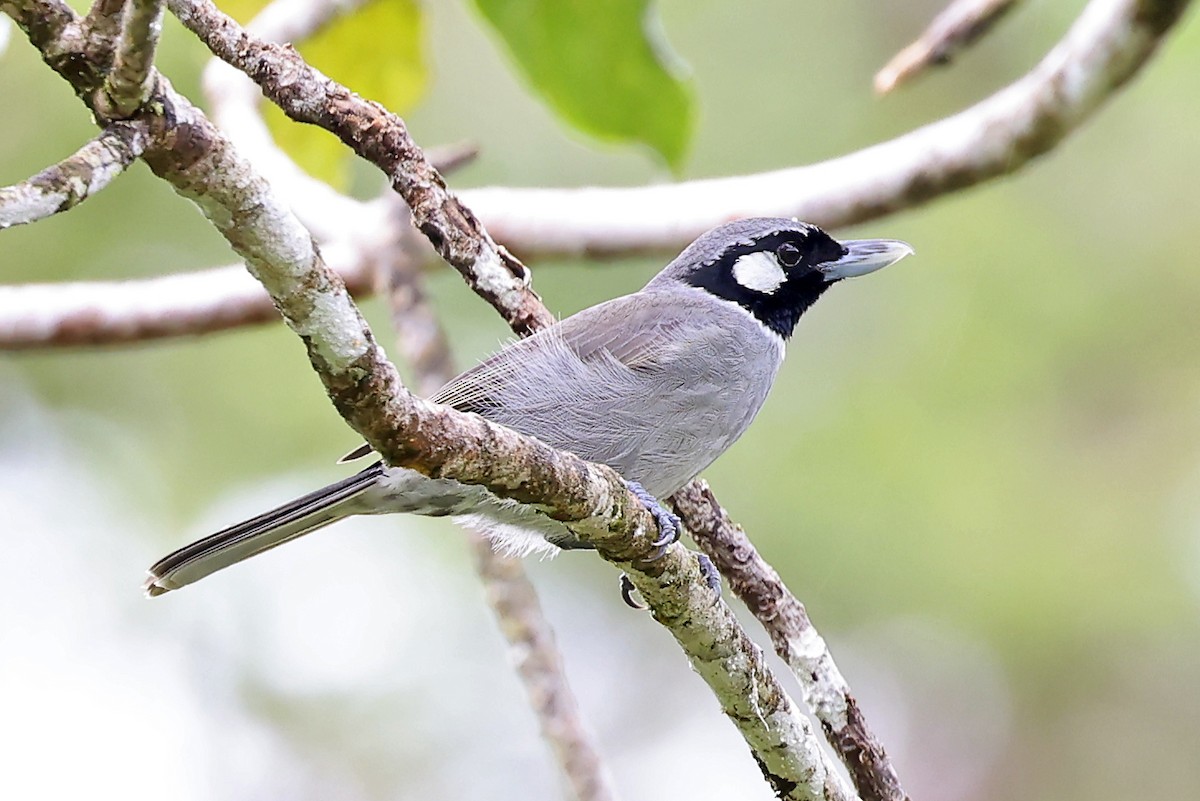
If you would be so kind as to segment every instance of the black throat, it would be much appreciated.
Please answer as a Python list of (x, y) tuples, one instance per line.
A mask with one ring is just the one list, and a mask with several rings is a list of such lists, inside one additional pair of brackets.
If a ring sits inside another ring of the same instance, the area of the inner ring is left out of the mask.
[(815, 231), (819, 236), (810, 235), (803, 244), (805, 255), (804, 263), (788, 270), (786, 281), (771, 293), (755, 291), (740, 284), (733, 275), (733, 266), (742, 256), (761, 251), (771, 252), (784, 241), (793, 241), (796, 235), (790, 232), (774, 234), (751, 243), (737, 245), (724, 251), (719, 258), (690, 272), (684, 280), (691, 285), (705, 290), (718, 297), (739, 304), (764, 325), (784, 339), (790, 338), (801, 316), (835, 282), (827, 281), (824, 275), (810, 266), (839, 258), (844, 251), (840, 245), (821, 231)]

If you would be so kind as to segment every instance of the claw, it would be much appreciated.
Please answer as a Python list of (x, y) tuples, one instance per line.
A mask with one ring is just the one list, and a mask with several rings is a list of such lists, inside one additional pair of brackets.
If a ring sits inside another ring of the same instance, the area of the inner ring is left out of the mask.
[(654, 555), (645, 560), (648, 563), (653, 563), (663, 558), (666, 554), (669, 548), (669, 544), (658, 546), (654, 554)]
[(696, 556), (700, 571), (708, 586), (718, 598), (721, 596), (721, 575), (712, 561), (706, 554), (701, 553), (697, 553)]
[(636, 590), (631, 580), (626, 573), (622, 573), (619, 580), (621, 596), (624, 602), (631, 608), (637, 610), (645, 610), (647, 607), (636, 600), (632, 595)]
[(649, 561), (655, 561), (662, 558), (669, 546), (680, 539), (682, 528), (682, 524), (679, 518), (665, 507), (639, 483), (635, 481), (625, 481), (626, 485), (630, 490), (647, 508), (655, 518), (660, 530), (660, 536), (651, 543), (659, 550)]

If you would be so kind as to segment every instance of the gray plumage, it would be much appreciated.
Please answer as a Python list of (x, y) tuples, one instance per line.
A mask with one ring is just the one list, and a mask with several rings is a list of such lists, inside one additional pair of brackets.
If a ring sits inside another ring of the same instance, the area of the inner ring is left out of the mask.
[[(710, 231), (693, 243), (640, 291), (590, 307), (526, 339), (514, 342), (448, 383), (431, 400), (475, 413), (590, 461), (609, 465), (628, 481), (640, 483), (653, 497), (666, 498), (700, 473), (744, 433), (764, 403), (784, 356), (784, 340), (798, 316), (845, 270), (850, 276), (886, 265), (912, 251), (906, 245), (883, 240), (838, 244), (817, 228), (790, 220), (770, 218), (738, 221)], [(357, 474), (178, 550), (152, 566), (146, 588), (153, 596), (188, 584), (210, 573), (350, 515), (403, 512), (436, 516), (450, 515), (489, 535), (499, 547), (517, 555), (544, 549), (585, 547), (565, 526), (526, 507), (493, 496), (484, 489), (376, 463)], [(794, 252), (817, 261), (787, 266)], [(760, 291), (781, 280), (778, 290)], [(364, 447), (350, 457), (369, 454)]]

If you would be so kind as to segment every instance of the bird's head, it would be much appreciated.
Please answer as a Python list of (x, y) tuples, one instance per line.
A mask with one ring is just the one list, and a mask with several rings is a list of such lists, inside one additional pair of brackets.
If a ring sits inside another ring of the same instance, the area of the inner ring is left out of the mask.
[(802, 314), (828, 287), (842, 279), (864, 275), (887, 266), (914, 252), (910, 245), (901, 241), (882, 239), (836, 241), (819, 227), (787, 218), (749, 218), (725, 224), (705, 233), (689, 246), (648, 285), (648, 289), (674, 282), (704, 290), (719, 298), (742, 306), (766, 327), (786, 340)]

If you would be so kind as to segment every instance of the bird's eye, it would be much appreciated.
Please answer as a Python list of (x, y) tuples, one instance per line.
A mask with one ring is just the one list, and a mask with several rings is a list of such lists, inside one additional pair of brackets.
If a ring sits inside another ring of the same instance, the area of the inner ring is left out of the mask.
[(777, 247), (776, 256), (780, 264), (786, 267), (794, 267), (801, 261), (802, 257), (800, 249), (795, 245), (789, 242), (785, 242)]

